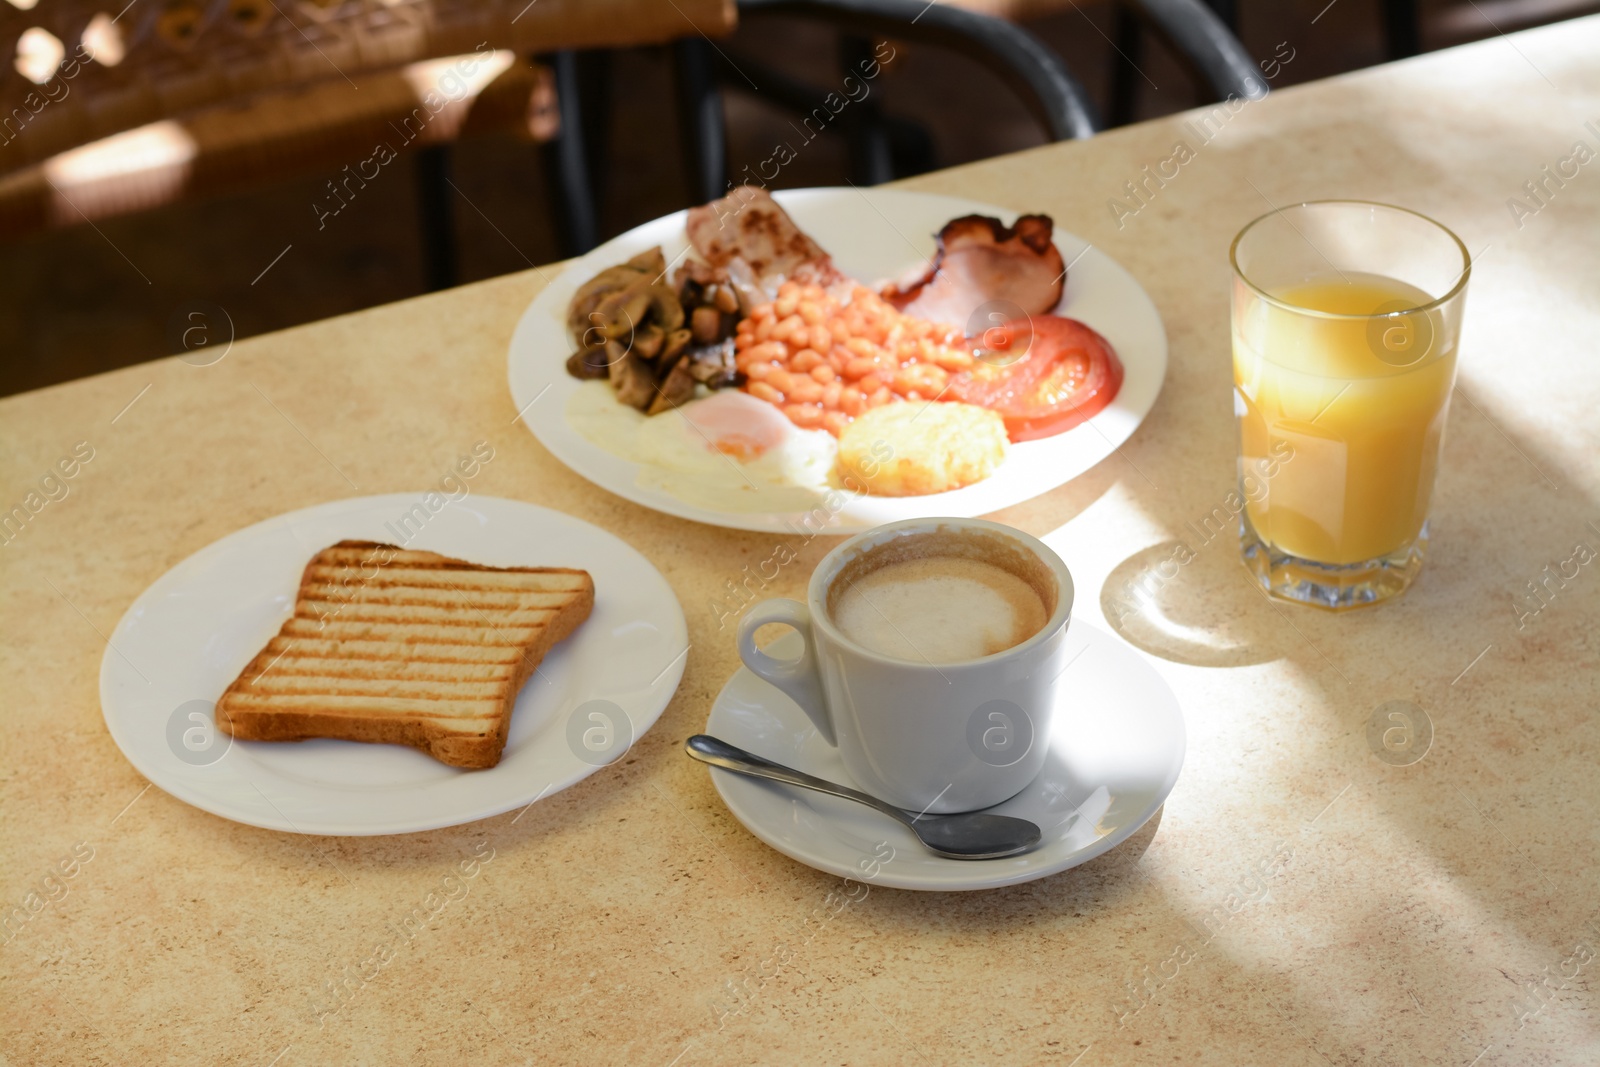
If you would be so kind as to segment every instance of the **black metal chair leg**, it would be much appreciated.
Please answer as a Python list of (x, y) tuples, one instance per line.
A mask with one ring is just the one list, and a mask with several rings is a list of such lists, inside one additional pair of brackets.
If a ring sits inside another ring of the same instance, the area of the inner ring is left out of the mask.
[(896, 177), (889, 133), (879, 101), (872, 96), (872, 85), (862, 77), (861, 71), (874, 61), (872, 40), (859, 35), (846, 33), (840, 36), (840, 60), (847, 86), (853, 83), (865, 86), (868, 92), (846, 111), (844, 130), (847, 139), (852, 183), (871, 186), (887, 182)]
[(1188, 73), (1202, 100), (1255, 99), (1266, 94), (1269, 88), (1258, 63), (1245, 49), (1225, 22), (1226, 11), (1219, 10), (1232, 5), (1206, 0), (1121, 0), (1122, 8), (1137, 18), (1162, 41)]
[(446, 143), (422, 147), (415, 154), (415, 174), (425, 291), (437, 291), (453, 287), (458, 281), (457, 247), (455, 238), (452, 194), (448, 182), (452, 147)]
[(1207, 5), (1217, 14), (1219, 18), (1230, 30), (1237, 32), (1238, 27), (1237, 22), (1238, 13), (1236, 0), (1206, 0)]
[(598, 224), (585, 141), (577, 56), (570, 50), (550, 55), (547, 60), (554, 72), (560, 128), (558, 136), (542, 148), (542, 157), (550, 193), (556, 231), (563, 255), (571, 257), (591, 250), (598, 242)]
[(1416, 55), (1420, 50), (1420, 30), (1418, 10), (1415, 0), (1383, 0), (1382, 7), (1388, 59), (1394, 60)]
[(1136, 112), (1140, 76), (1138, 68), (1143, 42), (1142, 28), (1138, 16), (1124, 3), (1116, 3), (1113, 9), (1114, 26), (1112, 36), (1116, 54), (1111, 57), (1112, 66), (1109, 109), (1109, 125), (1114, 127), (1132, 123)]
[(575, 54), (576, 74), (584, 144), (584, 154), (597, 221), (606, 201), (609, 180), (612, 110), (612, 53), (605, 50), (587, 50)]
[(726, 134), (722, 100), (716, 73), (716, 58), (708, 42), (697, 36), (680, 40), (673, 45), (681, 131), (687, 186), (693, 203), (705, 203), (723, 196), (728, 188)]
[(907, 178), (935, 170), (939, 165), (934, 141), (930, 132), (919, 123), (893, 116), (887, 116), (884, 121), (887, 132), (893, 171), (896, 177)]

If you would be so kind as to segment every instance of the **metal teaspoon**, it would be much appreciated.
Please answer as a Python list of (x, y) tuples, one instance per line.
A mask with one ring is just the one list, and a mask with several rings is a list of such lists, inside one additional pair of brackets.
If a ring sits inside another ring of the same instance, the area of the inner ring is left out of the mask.
[(778, 764), (736, 747), (710, 735), (692, 735), (684, 745), (689, 756), (707, 764), (752, 777), (763, 778), (844, 798), (869, 806), (905, 824), (931, 852), (956, 860), (977, 860), (998, 858), (1027, 852), (1039, 844), (1043, 835), (1036, 824), (1019, 818), (981, 813), (942, 815), (914, 815), (873, 796)]

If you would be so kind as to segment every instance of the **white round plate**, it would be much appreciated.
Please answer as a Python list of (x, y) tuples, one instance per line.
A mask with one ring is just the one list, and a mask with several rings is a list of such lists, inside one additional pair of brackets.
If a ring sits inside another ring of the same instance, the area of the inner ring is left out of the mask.
[[(634, 741), (656, 721), (679, 684), (688, 644), (684, 616), (668, 583), (645, 558), (610, 533), (569, 516), (530, 503), (473, 495), (450, 502), (418, 528), (397, 525), (424, 499), (420, 492), (336, 501), (269, 519), (216, 541), (169, 570), (138, 598), (118, 624), (101, 665), (101, 702), (109, 732), (135, 768), (159, 788), (203, 810), (247, 824), (297, 833), (343, 835), (406, 833), (465, 823), (506, 812), (573, 784), (604, 765), (586, 749), (611, 750), (600, 734), (582, 743), (591, 701), (605, 700), (621, 708), (627, 721), (611, 724)], [(189, 713), (214, 702), (291, 614), (304, 565), (316, 552), (345, 538), (401, 544), (489, 565), (573, 567), (588, 570), (595, 583), (592, 616), (547, 655), (517, 698), (503, 759), (492, 769), (461, 771), (409, 747), (320, 739), (289, 743), (235, 741)], [(581, 712), (584, 726), (569, 730), (575, 712)]]
[[(930, 891), (965, 891), (1007, 886), (1054, 874), (1090, 860), (1129, 838), (1154, 815), (1174, 787), (1186, 752), (1185, 727), (1175, 696), (1148, 660), (1112, 636), (1075, 618), (1068, 633), (1073, 659), (1062, 679), (1062, 701), (1056, 710), (1045, 769), (1022, 793), (988, 811), (1035, 821), (1044, 832), (1041, 847), (1020, 856), (981, 861), (952, 860), (929, 853), (905, 827), (860, 804), (711, 767), (714, 785), (732, 814), (763, 842), (812, 868), (876, 885)], [(838, 756), (789, 697), (741, 666), (715, 700), (705, 731), (743, 749), (828, 780), (859, 789)], [(801, 637), (790, 631), (768, 649), (780, 658), (799, 656)]]
[[(931, 516), (978, 517), (1040, 495), (1087, 471), (1110, 454), (1133, 433), (1154, 404), (1166, 372), (1168, 341), (1152, 299), (1122, 266), (1081, 239), (1057, 227), (1053, 238), (1069, 266), (1064, 295), (1055, 312), (1083, 321), (1109, 339), (1124, 364), (1126, 378), (1114, 402), (1086, 423), (1053, 437), (1015, 445), (1003, 466), (988, 479), (957, 491), (919, 497), (891, 498), (846, 494), (846, 503), (793, 512), (744, 512), (707, 509), (640, 482), (641, 465), (609, 453), (580, 435), (566, 420), (565, 406), (581, 384), (564, 370), (574, 345), (565, 327), (565, 311), (576, 288), (598, 272), (659, 244), (670, 264), (688, 248), (682, 211), (630, 230), (575, 260), (540, 292), (520, 319), (508, 351), (510, 388), (518, 411), (540, 442), (563, 463), (601, 487), (634, 502), (676, 516), (727, 527), (784, 533), (807, 519), (812, 530), (829, 514), (828, 532), (849, 534), (898, 520)], [(778, 192), (773, 195), (798, 225), (828, 251), (842, 272), (868, 283), (897, 276), (934, 255), (934, 235), (951, 219), (976, 212), (1012, 222), (1018, 213), (967, 199), (883, 189), (821, 188)]]

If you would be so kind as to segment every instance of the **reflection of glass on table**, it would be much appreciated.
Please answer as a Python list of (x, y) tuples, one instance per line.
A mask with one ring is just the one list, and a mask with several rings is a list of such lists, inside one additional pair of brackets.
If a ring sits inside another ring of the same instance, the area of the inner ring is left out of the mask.
[(1470, 262), (1465, 248), (1449, 230), (1408, 210), (1358, 201), (1324, 201), (1297, 205), (1270, 213), (1247, 226), (1234, 241), (1233, 327), (1235, 408), (1240, 430), (1239, 479), (1246, 510), (1240, 521), (1243, 555), (1266, 589), (1279, 597), (1336, 609), (1377, 601), (1404, 591), (1419, 571), (1428, 536), (1427, 520), (1456, 366), (1457, 341)]

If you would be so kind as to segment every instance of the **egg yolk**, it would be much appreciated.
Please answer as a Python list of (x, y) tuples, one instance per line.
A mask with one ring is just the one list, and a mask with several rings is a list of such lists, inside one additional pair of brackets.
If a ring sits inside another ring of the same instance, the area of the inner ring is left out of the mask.
[(750, 462), (782, 444), (793, 428), (788, 419), (773, 405), (743, 393), (731, 390), (718, 393), (680, 408), (687, 421), (702, 435), (710, 450), (720, 452), (742, 462)]

